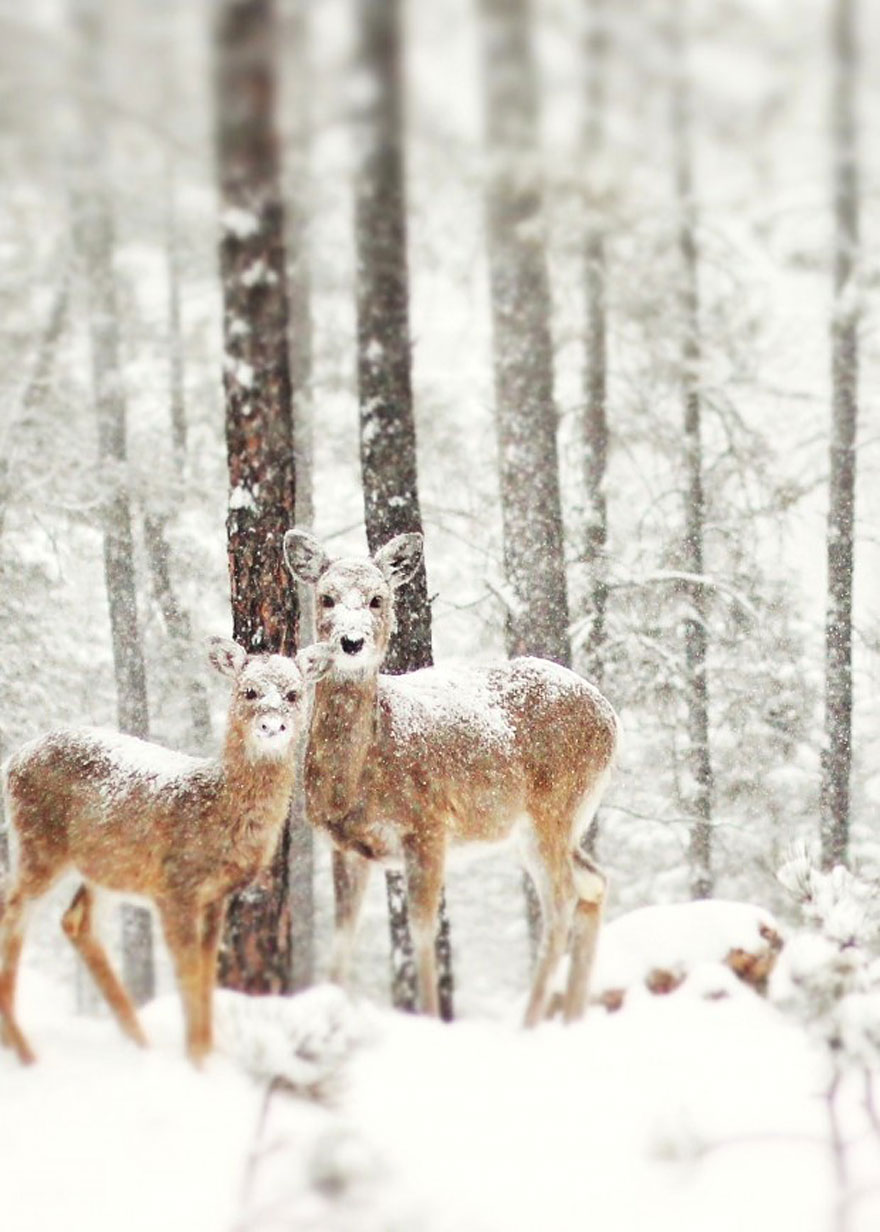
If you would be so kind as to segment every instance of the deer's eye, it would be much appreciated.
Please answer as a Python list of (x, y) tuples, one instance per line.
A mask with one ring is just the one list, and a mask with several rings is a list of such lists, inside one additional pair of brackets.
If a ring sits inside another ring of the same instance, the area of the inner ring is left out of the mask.
[(374, 610), (379, 610), (382, 606), (382, 598), (378, 595), (374, 595), (370, 601), (370, 608)]
[(321, 603), (323, 607), (327, 609), (332, 608), (335, 604), (334, 598), (328, 594), (324, 594), (321, 598)]
[(291, 690), (286, 693), (285, 697), (287, 702), (291, 704), (295, 704), (299, 698), (299, 693), (295, 690)]
[(249, 687), (244, 690), (244, 695), (247, 700), (255, 700), (258, 696), (258, 692), (254, 687)]

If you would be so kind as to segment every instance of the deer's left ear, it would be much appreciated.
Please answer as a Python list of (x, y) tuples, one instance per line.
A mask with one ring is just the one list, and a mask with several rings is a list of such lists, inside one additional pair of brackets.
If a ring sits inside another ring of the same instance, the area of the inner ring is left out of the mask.
[(205, 643), (210, 663), (217, 671), (226, 676), (234, 678), (244, 665), (248, 657), (247, 652), (233, 640), (217, 636), (212, 636), (205, 639)]
[(313, 683), (320, 679), (328, 673), (332, 665), (333, 659), (333, 651), (327, 643), (320, 642), (303, 648), (296, 656), (295, 661), (307, 683)]
[(373, 560), (382, 572), (391, 588), (395, 590), (409, 581), (417, 570), (423, 555), (423, 536), (418, 533), (407, 533), (396, 536), (375, 553)]

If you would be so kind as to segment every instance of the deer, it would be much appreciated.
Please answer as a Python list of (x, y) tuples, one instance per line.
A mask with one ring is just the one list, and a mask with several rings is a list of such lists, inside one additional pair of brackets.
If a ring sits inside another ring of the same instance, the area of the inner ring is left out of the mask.
[(213, 1047), (212, 1002), (218, 951), (228, 897), (251, 883), (271, 861), (289, 809), (296, 771), (296, 744), (305, 727), (306, 689), (330, 669), (331, 657), (324, 646), (308, 647), (295, 656), (249, 654), (233, 640), (214, 636), (206, 641), (211, 666), (233, 681), (224, 744), (217, 758), (193, 757), (135, 737), (99, 728), (57, 728), (22, 746), (3, 766), (6, 814), (17, 849), (15, 873), (0, 920), (0, 1021), (5, 1039), (25, 1065), (37, 1059), (15, 1016), (16, 976), (30, 908), (66, 872), (73, 869), (83, 879), (62, 919), (62, 929), (78, 952), (125, 1035), (142, 1047), (148, 1042), (130, 998), (116, 976), (94, 928), (96, 892), (108, 890), (150, 899), (158, 911), (184, 1009), (186, 1054), (199, 1067)]
[(331, 558), (311, 532), (296, 526), (284, 538), (284, 558), (295, 579), (315, 588), (318, 643), (331, 648), (331, 668), (316, 686), (305, 756), (304, 783), (308, 821), (332, 839), (335, 922), (330, 978), (345, 984), (350, 970), (359, 912), (372, 864), (404, 869), (422, 1012), (439, 1015), (434, 936), (448, 853), (512, 840), (535, 886), (541, 907), (542, 933), (533, 981), (525, 1012), (525, 1026), (533, 1027), (545, 1017), (554, 973), (567, 949), (571, 960), (563, 1000), (564, 1019), (570, 1023), (584, 1014), (608, 879), (585, 850), (583, 841), (608, 783), (619, 739), (619, 721), (609, 701), (585, 678), (549, 660), (525, 656), (493, 665), (432, 666), (396, 677), (379, 672), (395, 626), (395, 596), (418, 569), (423, 555), (423, 536), (412, 532), (394, 537), (370, 557)]

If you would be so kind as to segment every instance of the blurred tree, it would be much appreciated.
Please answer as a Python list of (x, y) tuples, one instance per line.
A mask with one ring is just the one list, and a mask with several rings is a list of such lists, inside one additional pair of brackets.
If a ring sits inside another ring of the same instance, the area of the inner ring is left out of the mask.
[[(282, 77), (282, 116), (290, 126), (283, 134), (283, 166), (289, 308), (289, 333), (296, 524), (310, 526), (314, 520), (313, 470), (312, 343), (310, 250), (308, 228), (311, 203), (311, 116), (310, 112), (311, 74), (308, 16), (308, 0), (288, 0), (281, 8), (280, 36), (286, 70)], [(291, 904), (293, 939), (291, 981), (294, 990), (310, 986), (314, 977), (314, 833), (305, 812), (304, 773), (297, 780), (291, 820)], [(297, 585), (301, 646), (314, 642), (315, 634), (313, 587)]]
[(537, 136), (538, 98), (527, 0), (480, 0), (488, 155), (486, 207), (493, 331), (495, 392), (507, 598), (507, 642), (509, 655), (535, 654), (569, 666), (571, 661), (557, 446), (557, 414), (553, 394), (553, 355), (550, 289), (544, 245), (541, 178)]
[[(126, 440), (127, 434), (114, 257), (114, 222), (105, 165), (107, 146), (106, 114), (99, 85), (105, 74), (105, 6), (98, 0), (71, 0), (77, 74), (74, 86), (79, 108), (71, 198), (74, 241), (85, 291), (102, 486), (102, 517), (105, 579), (110, 620), (120, 730), (145, 739), (149, 736), (146, 675), (139, 625)], [(154, 981), (151, 917), (145, 909), (126, 904), (123, 908), (123, 977), (135, 1002), (140, 1005), (154, 994)]]
[[(282, 556), (282, 537), (295, 520), (295, 487), (288, 332), (289, 319), (278, 145), (275, 124), (276, 91), (274, 57), (278, 31), (273, 0), (223, 0), (216, 12), (216, 141), (221, 211), (220, 269), (222, 278), (226, 432), (230, 490), (227, 529), (234, 639), (251, 652), (294, 653), (297, 643), (297, 601)], [(253, 992), (291, 991), (290, 829), (287, 825), (267, 875), (231, 902), (220, 960), (220, 980), (225, 986)]]
[(825, 744), (822, 763), (821, 826), (822, 862), (825, 869), (847, 862), (849, 845), (853, 691), (852, 680), (852, 644), (855, 482), (856, 478), (857, 393), (859, 358), (858, 329), (860, 308), (858, 290), (859, 205), (855, 92), (858, 72), (855, 28), (856, 0), (834, 0), (831, 16), (832, 76), (831, 102), (834, 216), (833, 298), (831, 324), (832, 391), (829, 502), (827, 526), (827, 600), (825, 670)]
[(586, 357), (583, 426), (584, 482), (586, 493), (586, 511), (583, 549), (590, 575), (589, 590), (590, 630), (585, 647), (588, 675), (600, 686), (603, 678), (603, 646), (606, 634), (608, 517), (605, 486), (608, 452), (607, 389), (607, 335), (605, 219), (596, 186), (596, 167), (600, 164), (605, 140), (605, 106), (608, 38), (606, 0), (590, 0), (585, 53), (588, 77), (584, 139), (587, 211), (584, 263), (586, 303)]
[(684, 410), (684, 455), (685, 471), (684, 516), (685, 527), (681, 550), (682, 576), (675, 585), (684, 602), (685, 684), (687, 696), (688, 772), (681, 785), (682, 804), (692, 819), (690, 844), (691, 892), (694, 898), (709, 897), (713, 888), (712, 857), (712, 810), (713, 780), (709, 742), (708, 652), (706, 594), (703, 583), (705, 506), (703, 486), (702, 413), (701, 397), (702, 363), (699, 312), (699, 257), (693, 177), (691, 130), (692, 97), (688, 74), (685, 26), (687, 8), (678, 0), (671, 0), (669, 26), (671, 61), (671, 136), (681, 275), (678, 286), (681, 331), (681, 375)]
[[(480, 0), (486, 128), (489, 163), (486, 187), (486, 217), (493, 333), (493, 355), (505, 574), (506, 640), (508, 655), (538, 655), (571, 667), (571, 658), (557, 442), (557, 413), (553, 393), (553, 344), (551, 334), (551, 297), (544, 241), (542, 189), (538, 145), (538, 88), (533, 53), (528, 0)], [(539, 932), (540, 910), (531, 880), (524, 876), (530, 938), (534, 950)]]
[(161, 219), (167, 291), (167, 316), (168, 398), (174, 478), (163, 482), (145, 503), (143, 522), (145, 547), (155, 602), (161, 614), (169, 644), (169, 659), (175, 685), (186, 690), (193, 749), (207, 751), (211, 740), (210, 714), (201, 658), (195, 656), (190, 615), (179, 596), (174, 579), (172, 546), (167, 532), (184, 496), (186, 487), (187, 443), (188, 436), (185, 391), (185, 355), (181, 302), (181, 256), (177, 220), (177, 153), (174, 132), (175, 113), (180, 105), (173, 40), (174, 29), (165, 8), (139, 8), (144, 43), (159, 57), (164, 69), (156, 74), (159, 121), (163, 129)]
[[(403, 131), (399, 0), (357, 0), (359, 105), (356, 117), (355, 232), (357, 255), (357, 336), (361, 463), (367, 536), (371, 552), (376, 550), (396, 534), (422, 531), (417, 478), (416, 439), (412, 400), (405, 186), (403, 163)], [(398, 602), (397, 625), (384, 667), (396, 674), (432, 664), (431, 619), (424, 562)], [(417, 1003), (416, 978), (407, 918), (404, 884), (401, 874), (388, 873), (387, 881), (392, 953), (392, 1001), (399, 1008), (414, 1009)], [(452, 1017), (452, 976), (448, 921), (442, 901), (437, 944), (441, 1013), (447, 1019)]]

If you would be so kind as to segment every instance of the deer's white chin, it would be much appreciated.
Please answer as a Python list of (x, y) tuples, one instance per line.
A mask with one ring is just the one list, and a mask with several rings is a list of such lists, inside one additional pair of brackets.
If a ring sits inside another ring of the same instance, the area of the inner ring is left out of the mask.
[(292, 732), (288, 731), (268, 733), (251, 732), (249, 739), (250, 752), (254, 759), (283, 759), (289, 755), (293, 744)]
[(376, 670), (377, 666), (375, 656), (366, 647), (353, 654), (350, 654), (340, 650), (333, 656), (332, 670), (336, 675), (348, 677), (368, 674)]

